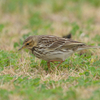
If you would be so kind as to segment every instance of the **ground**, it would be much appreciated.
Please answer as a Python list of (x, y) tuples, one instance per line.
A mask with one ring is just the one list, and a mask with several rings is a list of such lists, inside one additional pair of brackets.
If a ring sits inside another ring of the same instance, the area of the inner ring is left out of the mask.
[(48, 72), (48, 68), (46, 62), (42, 60), (38, 59), (33, 55), (29, 53), (27, 49), (23, 50), (19, 52), (18, 50), (21, 46), (24, 39), (31, 35), (53, 35), (62, 37), (63, 36), (72, 33), (72, 39), (83, 42), (89, 45), (100, 45), (100, 0), (43, 0), (0, 0), (0, 100), (99, 100), (100, 98), (100, 49), (93, 49), (75, 53), (75, 54), (68, 58), (65, 62), (60, 65), (58, 69), (56, 68), (57, 64), (51, 64), (51, 68), (52, 72)]

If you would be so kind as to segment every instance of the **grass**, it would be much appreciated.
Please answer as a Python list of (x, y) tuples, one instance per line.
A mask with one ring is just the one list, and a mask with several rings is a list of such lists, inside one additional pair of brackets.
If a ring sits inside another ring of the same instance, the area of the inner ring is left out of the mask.
[(18, 49), (23, 44), (24, 39), (31, 35), (54, 35), (62, 37), (64, 35), (71, 33), (73, 39), (83, 42), (90, 45), (100, 45), (99, 41), (100, 39), (100, 24), (99, 26), (100, 20), (99, 18), (100, 14), (99, 12), (100, 8), (100, 0), (58, 0), (60, 1), (54, 0), (17, 0), (17, 2), (14, 0), (1, 0), (0, 3), (0, 100), (99, 100), (100, 98), (100, 54), (100, 49), (88, 50), (76, 53), (70, 57), (63, 63), (61, 65), (57, 70), (56, 68), (57, 64), (51, 64), (52, 73), (47, 73), (48, 69), (46, 61), (40, 60), (35, 57), (26, 49), (19, 52)]

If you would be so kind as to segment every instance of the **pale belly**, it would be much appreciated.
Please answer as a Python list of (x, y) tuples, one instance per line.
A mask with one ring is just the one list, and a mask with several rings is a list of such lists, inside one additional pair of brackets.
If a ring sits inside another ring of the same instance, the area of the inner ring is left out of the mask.
[(74, 53), (73, 52), (71, 49), (70, 51), (64, 52), (59, 51), (57, 52), (51, 52), (44, 54), (42, 54), (42, 55), (36, 52), (33, 53), (37, 58), (42, 59), (48, 61), (55, 61), (53, 60), (58, 61), (59, 60), (60, 61), (64, 61), (70, 56)]
[(45, 56), (47, 58), (45, 59), (52, 60), (59, 60), (64, 61), (70, 56), (74, 53), (72, 52), (62, 52), (64, 53), (59, 53), (49, 54)]

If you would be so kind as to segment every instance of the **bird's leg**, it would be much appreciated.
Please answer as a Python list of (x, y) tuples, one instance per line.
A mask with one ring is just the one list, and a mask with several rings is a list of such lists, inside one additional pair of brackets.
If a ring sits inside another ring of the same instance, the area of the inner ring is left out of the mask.
[(50, 69), (50, 61), (47, 62), (48, 69)]
[(61, 64), (61, 63), (65, 62), (63, 61), (62, 61), (58, 64), (57, 69)]
[(61, 62), (61, 60), (51, 60), (49, 61), (55, 64), (56, 64), (55, 61), (57, 62)]
[(50, 62), (54, 63), (55, 65), (54, 61), (60, 61), (60, 62), (57, 67), (58, 68), (61, 64), (62, 63), (65, 61), (57, 60), (51, 60)]

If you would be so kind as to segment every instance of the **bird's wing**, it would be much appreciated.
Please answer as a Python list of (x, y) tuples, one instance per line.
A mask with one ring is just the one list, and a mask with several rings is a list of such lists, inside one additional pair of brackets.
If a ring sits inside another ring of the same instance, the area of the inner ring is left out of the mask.
[(59, 37), (54, 36), (50, 35), (45, 36), (47, 35), (41, 35), (39, 38), (38, 45), (41, 47), (47, 47), (47, 48), (54, 44), (56, 42), (61, 38)]
[(72, 39), (67, 39), (59, 37), (53, 36), (42, 36), (39, 41), (39, 46), (41, 47), (45, 47), (49, 50), (52, 51), (50, 50), (62, 49), (69, 50), (67, 49), (72, 49), (73, 50), (79, 47), (80, 46), (86, 45), (85, 44), (80, 42), (71, 40)]
[(72, 50), (77, 50), (79, 48), (83, 48), (81, 47), (86, 46), (84, 43), (76, 41), (69, 39), (65, 41), (67, 42), (65, 44), (61, 46), (61, 49)]

